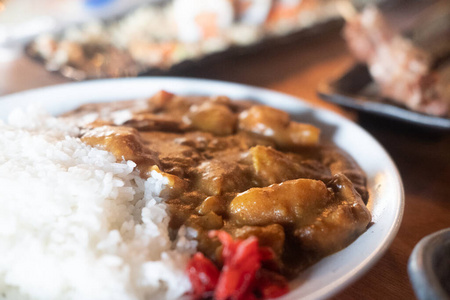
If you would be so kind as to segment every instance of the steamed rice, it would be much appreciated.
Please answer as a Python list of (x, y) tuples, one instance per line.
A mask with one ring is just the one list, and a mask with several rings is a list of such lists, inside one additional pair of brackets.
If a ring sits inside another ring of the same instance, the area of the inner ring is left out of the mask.
[(0, 125), (0, 299), (159, 299), (177, 299), (192, 287), (185, 275), (186, 262), (195, 250), (196, 243), (185, 238), (186, 230), (182, 228), (175, 243), (169, 239), (168, 228), (169, 219), (164, 202), (158, 196), (167, 179), (156, 173), (146, 180), (140, 178), (134, 162), (130, 161), (117, 162), (113, 154), (86, 145), (77, 138), (78, 129), (64, 121), (50, 116), (33, 108), (27, 112), (15, 111), (7, 122)]

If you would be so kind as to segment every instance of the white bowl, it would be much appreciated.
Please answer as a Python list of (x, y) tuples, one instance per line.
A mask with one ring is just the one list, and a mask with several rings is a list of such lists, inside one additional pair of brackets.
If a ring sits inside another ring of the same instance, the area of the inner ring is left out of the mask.
[(84, 103), (93, 102), (103, 102), (147, 97), (162, 89), (170, 92), (187, 95), (225, 95), (235, 99), (248, 99), (257, 101), (289, 112), (293, 118), (299, 121), (309, 122), (321, 128), (323, 139), (330, 139), (352, 156), (367, 174), (370, 197), (368, 205), (373, 217), (373, 225), (347, 248), (323, 259), (303, 272), (291, 282), (291, 292), (280, 299), (322, 299), (330, 297), (348, 286), (370, 269), (389, 247), (399, 228), (403, 212), (404, 198), (402, 183), (398, 171), (390, 157), (379, 143), (362, 128), (348, 120), (334, 113), (312, 107), (297, 98), (264, 89), (237, 84), (208, 80), (152, 77), (148, 78), (113, 79), (66, 84), (18, 93), (0, 98), (0, 119), (5, 119), (14, 108), (27, 106), (33, 103), (41, 105), (51, 113), (56, 115), (75, 108)]

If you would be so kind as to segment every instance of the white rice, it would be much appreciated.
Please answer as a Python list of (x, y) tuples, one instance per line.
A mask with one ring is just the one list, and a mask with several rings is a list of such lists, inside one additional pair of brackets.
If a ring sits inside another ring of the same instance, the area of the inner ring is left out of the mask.
[(18, 300), (23, 299), (63, 300), (68, 299), (177, 299), (192, 287), (185, 274), (187, 260), (195, 250), (195, 243), (186, 239), (183, 227), (176, 242), (170, 241), (168, 234), (168, 216), (165, 205), (158, 196), (167, 178), (155, 174), (146, 181), (140, 178), (133, 162), (129, 161), (118, 163), (112, 154), (83, 144), (76, 136), (78, 132), (77, 128), (36, 109), (30, 109), (26, 112), (16, 111), (10, 117), (7, 123), (0, 123), (0, 299)]

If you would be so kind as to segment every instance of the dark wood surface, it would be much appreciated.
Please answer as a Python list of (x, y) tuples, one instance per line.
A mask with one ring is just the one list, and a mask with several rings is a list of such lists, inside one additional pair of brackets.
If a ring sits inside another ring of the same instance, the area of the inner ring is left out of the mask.
[[(369, 272), (333, 299), (415, 299), (407, 274), (407, 261), (415, 244), (423, 237), (438, 230), (450, 227), (450, 133), (429, 131), (396, 122), (347, 111), (319, 99), (316, 94), (316, 87), (321, 81), (336, 76), (350, 65), (352, 61), (340, 36), (340, 30), (337, 28), (321, 35), (267, 48), (255, 53), (218, 60), (207, 66), (194, 67), (188, 71), (170, 74), (175, 76), (207, 78), (243, 83), (272, 89), (302, 98), (318, 106), (335, 111), (358, 123), (377, 139), (386, 149), (397, 165), (403, 180), (405, 191), (405, 210), (400, 231), (387, 252)], [(20, 57), (8, 63), (0, 62), (0, 95), (33, 88), (67, 82), (67, 80), (58, 75), (46, 72), (41, 65), (25, 57)]]

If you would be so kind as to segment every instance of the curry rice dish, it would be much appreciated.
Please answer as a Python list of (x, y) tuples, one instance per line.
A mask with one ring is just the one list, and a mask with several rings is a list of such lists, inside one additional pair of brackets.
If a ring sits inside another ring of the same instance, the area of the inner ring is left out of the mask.
[(365, 231), (371, 220), (371, 215), (365, 205), (368, 198), (365, 175), (352, 158), (335, 146), (319, 142), (320, 130), (312, 125), (293, 122), (287, 112), (245, 101), (233, 101), (224, 96), (210, 97), (184, 97), (161, 91), (149, 99), (100, 104), (87, 104), (63, 116), (70, 120), (76, 120), (82, 127), (80, 137), (84, 143), (110, 151), (119, 160), (130, 160), (135, 162), (142, 178), (148, 178), (154, 170), (168, 179), (168, 184), (161, 194), (168, 206), (170, 218), (169, 228), (171, 238), (175, 239), (178, 229), (184, 225), (195, 230), (194, 238), (198, 243), (198, 250), (217, 265), (221, 264), (221, 243), (207, 234), (212, 230), (224, 230), (235, 239), (245, 239), (251, 236), (257, 237), (259, 244), (273, 250), (278, 271), (289, 278), (321, 258), (345, 247)]
[(6, 123), (0, 122), (0, 220), (0, 299), (69, 300), (88, 299), (117, 300), (177, 299), (181, 297), (226, 300), (275, 298), (290, 291), (287, 280), (322, 257), (344, 248), (365, 231), (372, 218), (364, 203), (368, 200), (365, 175), (353, 160), (334, 145), (319, 142), (319, 129), (311, 125), (293, 122), (286, 112), (245, 101), (232, 101), (226, 97), (185, 97), (161, 92), (148, 99), (100, 104), (88, 104), (57, 118), (37, 109), (13, 112)]

